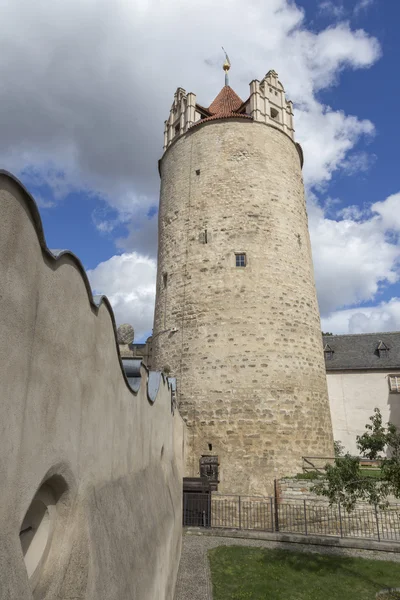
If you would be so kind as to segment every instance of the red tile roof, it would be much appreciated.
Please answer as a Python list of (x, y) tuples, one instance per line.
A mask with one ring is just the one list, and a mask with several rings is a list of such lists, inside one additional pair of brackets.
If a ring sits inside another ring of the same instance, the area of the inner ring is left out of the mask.
[(236, 112), (243, 103), (243, 102), (230, 86), (224, 86), (217, 96), (208, 108), (208, 111), (213, 115), (220, 113), (229, 113)]
[(236, 112), (244, 109), (245, 104), (230, 86), (224, 86), (208, 108), (204, 110), (203, 106), (203, 111), (209, 113), (212, 115), (198, 121), (191, 126), (191, 128), (196, 126), (202, 123), (214, 120), (232, 118), (238, 118), (251, 119), (253, 118), (243, 112)]

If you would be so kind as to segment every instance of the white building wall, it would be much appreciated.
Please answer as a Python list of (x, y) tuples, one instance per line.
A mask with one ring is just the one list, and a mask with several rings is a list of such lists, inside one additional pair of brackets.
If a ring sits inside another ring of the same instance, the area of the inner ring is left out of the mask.
[(345, 446), (345, 450), (355, 455), (359, 454), (356, 444), (356, 436), (364, 433), (365, 427), (374, 411), (375, 406), (380, 409), (385, 423), (390, 421), (400, 427), (400, 394), (389, 392), (388, 374), (400, 374), (400, 371), (393, 370), (389, 371), (351, 371), (327, 372), (328, 389), (334, 438)]

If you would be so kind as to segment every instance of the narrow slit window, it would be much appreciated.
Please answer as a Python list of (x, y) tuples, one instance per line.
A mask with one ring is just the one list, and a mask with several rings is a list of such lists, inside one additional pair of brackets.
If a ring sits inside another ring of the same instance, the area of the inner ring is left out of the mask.
[(244, 253), (236, 253), (235, 257), (236, 263), (236, 267), (246, 267), (246, 254)]

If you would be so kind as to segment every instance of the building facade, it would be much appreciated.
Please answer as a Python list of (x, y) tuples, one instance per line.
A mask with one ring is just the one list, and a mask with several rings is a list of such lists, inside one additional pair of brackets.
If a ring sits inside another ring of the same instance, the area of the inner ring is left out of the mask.
[(333, 441), (321, 337), (320, 321), (315, 288), (302, 175), (302, 150), (294, 140), (292, 103), (286, 100), (283, 87), (273, 70), (261, 80), (250, 83), (250, 97), (243, 102), (227, 84), (207, 109), (197, 103), (195, 95), (178, 88), (165, 128), (164, 153), (159, 165), (161, 179), (157, 289), (153, 337), (153, 369), (166, 371), (177, 378), (177, 398), (181, 413), (188, 425), (186, 475), (195, 476), (209, 472), (219, 481), (219, 490), (227, 492), (271, 494), (274, 478), (299, 472), (303, 454), (332, 455)]
[(365, 334), (324, 336), (324, 350), (330, 406), (335, 440), (340, 441), (346, 450), (355, 456), (359, 454), (355, 437), (362, 434), (375, 408), (379, 408), (382, 414), (384, 423), (391, 422), (400, 427), (400, 332)]

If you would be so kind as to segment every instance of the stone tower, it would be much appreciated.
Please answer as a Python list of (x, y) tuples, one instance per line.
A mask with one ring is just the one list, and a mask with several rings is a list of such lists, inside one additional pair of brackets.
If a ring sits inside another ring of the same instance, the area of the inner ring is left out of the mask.
[(275, 71), (269, 71), (262, 81), (251, 81), (249, 98), (243, 102), (227, 83), (208, 108), (197, 104), (195, 95), (178, 87), (165, 129), (164, 153), (159, 163), (161, 181), (157, 288), (153, 342), (153, 367), (177, 377), (177, 398), (181, 413), (188, 425), (187, 477), (207, 474), (219, 482), (218, 490), (228, 493), (271, 494), (274, 478), (297, 473), (301, 470), (302, 456), (332, 456), (333, 444), (319, 314), (317, 303), (301, 167), (303, 160), (301, 146), (294, 141), (292, 102), (286, 101), (283, 88)]

